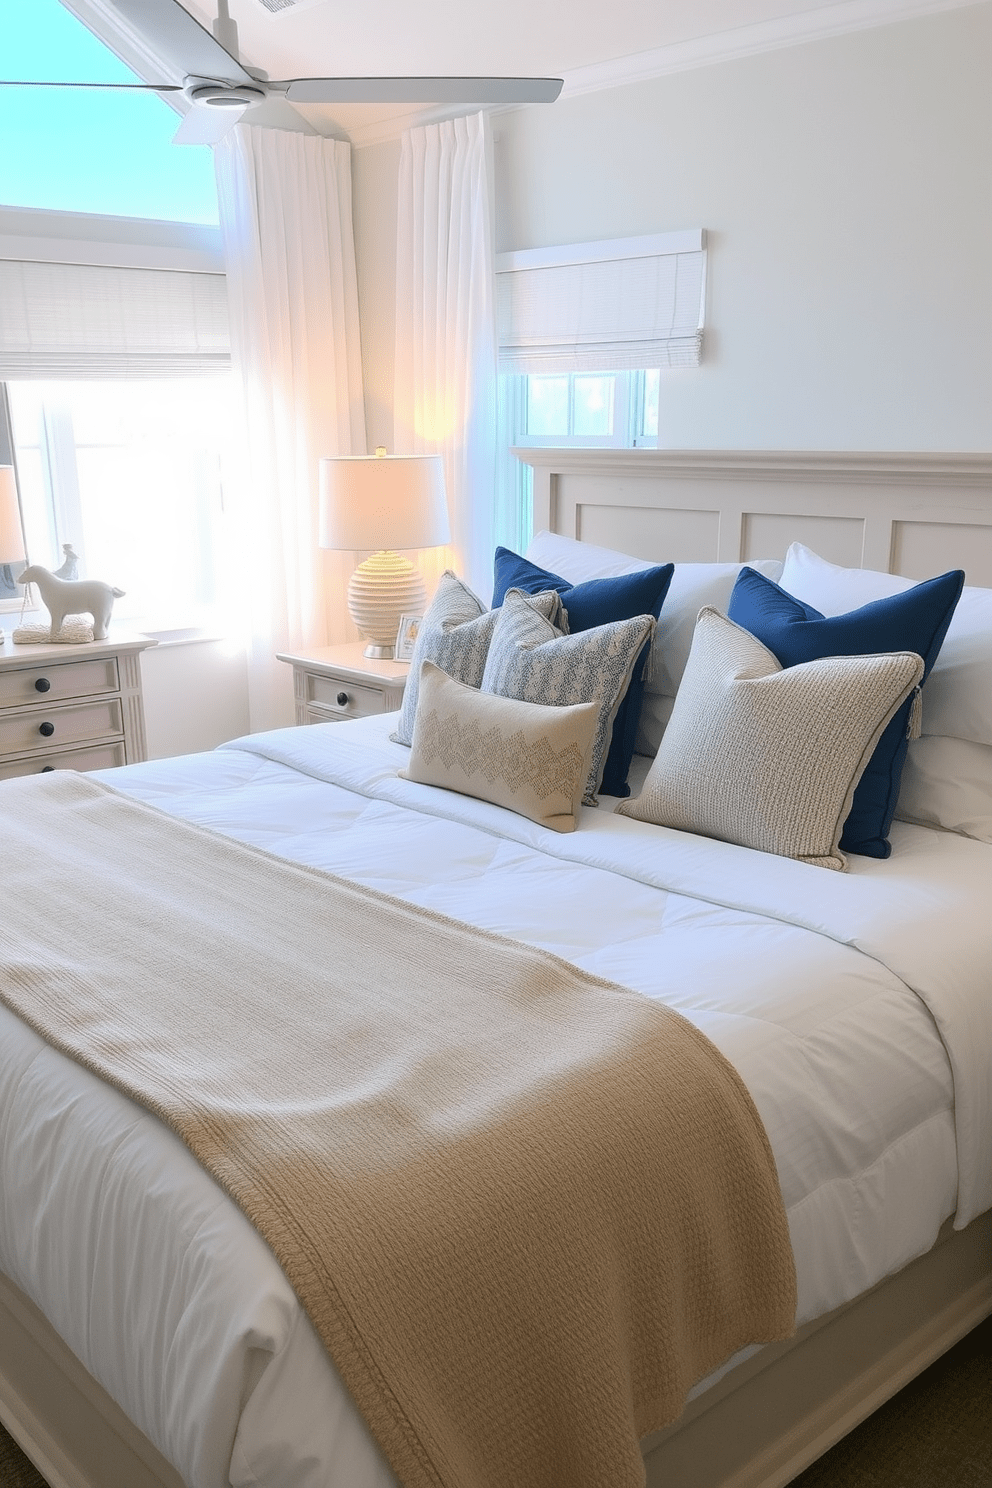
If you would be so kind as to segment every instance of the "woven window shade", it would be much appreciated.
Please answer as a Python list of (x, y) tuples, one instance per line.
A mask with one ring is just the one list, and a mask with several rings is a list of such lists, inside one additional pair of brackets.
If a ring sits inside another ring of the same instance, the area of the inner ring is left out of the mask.
[(0, 259), (0, 379), (78, 379), (170, 376), (225, 369), (230, 366), (226, 281), (223, 274)]
[(522, 374), (623, 370), (698, 365), (701, 356), (705, 279), (704, 231), (691, 231), (504, 254), (496, 258), (500, 372)]

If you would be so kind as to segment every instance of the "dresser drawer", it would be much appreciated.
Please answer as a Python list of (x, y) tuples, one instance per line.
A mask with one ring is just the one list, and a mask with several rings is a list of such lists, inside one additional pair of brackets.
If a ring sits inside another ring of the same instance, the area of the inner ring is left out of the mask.
[(0, 717), (0, 753), (5, 754), (57, 750), (67, 745), (123, 734), (123, 720), (121, 704), (117, 697), (105, 700), (56, 707), (23, 709), (19, 712)]
[(318, 675), (310, 674), (307, 678), (307, 702), (319, 709), (322, 718), (362, 717), (386, 711), (386, 703), (382, 690)]
[(42, 665), (21, 669), (3, 669), (0, 673), (0, 708), (19, 706), (47, 701), (53, 702), (78, 697), (118, 692), (120, 685), (116, 657), (109, 657), (50, 665)]
[(85, 748), (49, 752), (40, 756), (33, 756), (16, 760), (0, 760), (0, 779), (7, 779), (55, 770), (68, 769), (87, 771), (118, 767), (126, 763), (124, 746), (122, 742), (111, 742)]

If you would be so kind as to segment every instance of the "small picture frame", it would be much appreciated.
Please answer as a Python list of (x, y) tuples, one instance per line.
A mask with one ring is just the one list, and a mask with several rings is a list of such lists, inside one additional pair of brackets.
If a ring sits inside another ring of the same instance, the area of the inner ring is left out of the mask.
[(395, 647), (395, 659), (401, 661), (411, 661), (421, 622), (423, 618), (420, 614), (404, 614), (400, 616)]

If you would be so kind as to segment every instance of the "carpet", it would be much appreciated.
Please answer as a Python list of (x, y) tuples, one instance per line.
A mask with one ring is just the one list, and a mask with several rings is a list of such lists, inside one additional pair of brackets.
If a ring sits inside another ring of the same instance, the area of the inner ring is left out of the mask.
[(0, 1488), (47, 1488), (46, 1482), (20, 1450), (5, 1430), (0, 1427)]
[(796, 1479), (789, 1488), (992, 1488), (992, 1317), (974, 1330)]

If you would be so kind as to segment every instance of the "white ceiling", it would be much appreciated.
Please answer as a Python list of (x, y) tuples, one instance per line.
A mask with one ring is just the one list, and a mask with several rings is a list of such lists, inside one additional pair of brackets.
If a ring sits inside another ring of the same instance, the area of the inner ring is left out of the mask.
[[(228, 0), (239, 30), (242, 62), (278, 80), (310, 76), (515, 75), (556, 76), (566, 80), (562, 96), (885, 23), (915, 15), (956, 8), (975, 0), (299, 0), (273, 12), (260, 0)], [(307, 106), (298, 109), (320, 132), (346, 134), (358, 145), (394, 135), (416, 118), (438, 117), (440, 112), (395, 105)], [(208, 28), (216, 11), (213, 0), (180, 0), (186, 9)], [(63, 0), (78, 13), (100, 10), (100, 0)]]

